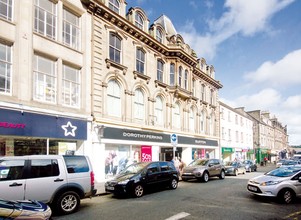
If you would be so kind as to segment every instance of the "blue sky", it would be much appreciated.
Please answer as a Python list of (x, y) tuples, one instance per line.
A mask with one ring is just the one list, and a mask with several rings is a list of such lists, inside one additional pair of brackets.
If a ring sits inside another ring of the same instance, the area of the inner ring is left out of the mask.
[(245, 107), (245, 111), (260, 110), (270, 112), (271, 117), (276, 116), (283, 126), (288, 125), (289, 145), (301, 145), (301, 0), (295, 0), (175, 0), (128, 0), (127, 8), (139, 6), (146, 12), (151, 24), (163, 13), (170, 18), (176, 30), (184, 39), (185, 43), (189, 44), (191, 48), (195, 50), (199, 58), (204, 57), (208, 65), (213, 65), (216, 72), (216, 80), (220, 81), (223, 87), (219, 92), (220, 100), (233, 107)]

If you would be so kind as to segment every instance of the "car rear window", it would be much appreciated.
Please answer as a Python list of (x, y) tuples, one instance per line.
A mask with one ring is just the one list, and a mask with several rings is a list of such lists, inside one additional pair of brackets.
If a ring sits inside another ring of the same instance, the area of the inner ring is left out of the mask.
[(64, 156), (64, 158), (67, 168), (68, 173), (77, 173), (88, 172), (89, 170), (89, 165), (87, 160), (85, 156)]

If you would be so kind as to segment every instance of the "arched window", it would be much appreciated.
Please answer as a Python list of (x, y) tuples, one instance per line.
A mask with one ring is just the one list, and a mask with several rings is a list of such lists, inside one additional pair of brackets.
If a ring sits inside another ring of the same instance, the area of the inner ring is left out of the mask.
[(107, 109), (108, 115), (119, 117), (121, 117), (121, 90), (120, 86), (116, 80), (111, 80), (108, 82), (107, 93)]
[(205, 131), (205, 115), (203, 111), (200, 113), (200, 133), (203, 133), (204, 135)]
[(136, 13), (135, 16), (135, 24), (138, 28), (143, 30), (144, 22), (142, 16), (138, 13)]
[(159, 60), (157, 62), (157, 80), (161, 82), (163, 82), (163, 69), (164, 65), (163, 61)]
[(163, 102), (161, 97), (159, 96), (156, 97), (155, 107), (155, 111), (156, 123), (159, 125), (163, 125)]
[(110, 60), (111, 60), (117, 63), (121, 63), (121, 40), (116, 34), (111, 32), (109, 38), (110, 36), (109, 43), (109, 54)]
[(145, 116), (144, 98), (144, 95), (141, 89), (136, 89), (135, 93), (134, 106), (134, 117), (137, 119), (144, 120)]
[(201, 86), (201, 100), (205, 101), (205, 86), (203, 83)]
[(115, 12), (119, 14), (120, 6), (120, 4), (118, 0), (109, 0), (109, 8)]
[(173, 86), (175, 85), (175, 64), (171, 63), (170, 66), (170, 85)]
[(180, 107), (178, 103), (176, 104), (175, 105), (173, 115), (173, 127), (177, 128), (181, 128), (181, 120), (180, 116), (181, 118), (180, 111)]
[(213, 113), (210, 115), (209, 124), (209, 133), (210, 135), (214, 135), (215, 133), (215, 117)]
[(157, 27), (156, 32), (156, 36), (157, 42), (158, 40), (161, 44), (163, 41), (163, 36), (161, 30), (160, 31)]
[(183, 69), (180, 65), (179, 70), (178, 80), (178, 84), (181, 88), (182, 84), (182, 75)]
[(189, 114), (189, 131), (194, 132), (195, 130), (195, 113), (193, 108), (191, 108)]
[(188, 70), (185, 70), (184, 83), (184, 87), (187, 91), (188, 87)]
[(143, 50), (139, 48), (137, 48), (136, 53), (136, 71), (140, 73), (144, 74), (145, 64), (145, 54)]

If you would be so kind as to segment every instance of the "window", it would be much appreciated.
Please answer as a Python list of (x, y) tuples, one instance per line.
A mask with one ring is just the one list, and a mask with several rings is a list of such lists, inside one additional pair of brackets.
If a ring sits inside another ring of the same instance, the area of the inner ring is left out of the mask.
[(64, 158), (67, 168), (68, 173), (79, 173), (88, 172), (90, 170), (89, 165), (85, 156), (64, 156)]
[(235, 115), (235, 124), (238, 124), (238, 115)]
[(221, 137), (222, 135), (222, 140), (225, 140), (225, 129), (226, 128), (222, 127), (222, 133)]
[(35, 100), (50, 102), (55, 103), (56, 101), (56, 86), (57, 88), (56, 81), (57, 73), (56, 66), (56, 62), (46, 58), (36, 55), (34, 57), (34, 63), (33, 67), (34, 71), (34, 93), (33, 95)]
[(231, 129), (228, 129), (228, 140), (231, 141), (232, 139)]
[(158, 40), (161, 44), (163, 41), (163, 39), (161, 29), (160, 31), (157, 27), (156, 32), (156, 36), (157, 42)]
[(185, 70), (184, 83), (184, 87), (187, 91), (188, 89), (188, 70)]
[(189, 114), (189, 130), (192, 132), (196, 131), (195, 130), (195, 113), (193, 108), (191, 108)]
[(63, 85), (62, 92), (63, 104), (66, 105), (74, 107), (79, 107), (80, 103), (80, 78), (80, 70), (64, 65), (63, 68), (63, 80), (62, 87)]
[(209, 120), (209, 133), (210, 135), (214, 135), (214, 133), (215, 125), (214, 127), (215, 123), (214, 125), (215, 119), (213, 114), (211, 114), (211, 116)]
[(204, 112), (201, 112), (200, 115), (200, 133), (205, 133), (205, 128), (204, 123), (205, 125), (205, 116)]
[(143, 50), (139, 48), (137, 48), (136, 53), (136, 71), (140, 73), (144, 74), (145, 57), (145, 54)]
[(111, 80), (108, 82), (107, 95), (107, 109), (108, 115), (119, 117), (121, 117), (121, 89), (119, 85), (116, 80)]
[(119, 14), (120, 4), (118, 0), (110, 0), (109, 3), (109, 8), (115, 12)]
[(179, 122), (181, 122), (180, 113), (180, 108), (179, 104), (176, 104), (174, 108), (173, 116), (173, 120), (174, 126), (175, 128), (179, 128), (181, 127), (181, 123)]
[(161, 82), (163, 82), (163, 67), (164, 65), (162, 61), (160, 60), (158, 60), (157, 63), (157, 80)]
[(0, 163), (0, 181), (11, 180), (15, 180), (24, 178), (23, 177), (24, 170), (25, 164), (25, 160), (1, 160)]
[(135, 24), (138, 28), (143, 30), (144, 23), (143, 20), (142, 16), (138, 13), (136, 13), (135, 16)]
[(212, 90), (210, 90), (210, 104), (214, 105), (214, 91)]
[(0, 0), (0, 17), (6, 19), (4, 20), (12, 21), (12, 1), (14, 0)]
[(33, 159), (35, 160), (31, 160), (31, 165), (30, 178), (40, 178), (45, 177), (58, 176), (59, 174), (59, 169), (58, 162), (57, 160), (45, 159)]
[(35, 0), (35, 9), (34, 26), (34, 30), (39, 33), (43, 35), (52, 39), (56, 39), (56, 23), (57, 17), (56, 19), (57, 14), (56, 9), (56, 4), (49, 0)]
[(64, 9), (63, 12), (63, 43), (75, 49), (79, 49), (80, 47), (80, 32), (79, 21), (80, 21), (79, 17), (68, 11), (69, 10)]
[(12, 70), (12, 50), (11, 46), (5, 45), (0, 43), (0, 93), (9, 93), (11, 92)]
[(162, 125), (163, 125), (163, 102), (161, 97), (159, 96), (156, 97), (155, 108), (155, 115), (157, 124)]
[(183, 69), (180, 65), (179, 70), (178, 83), (178, 84), (181, 88), (182, 84), (182, 73)]
[(196, 82), (194, 79), (192, 82), (192, 93), (194, 97), (196, 94), (196, 85), (195, 87)]
[(135, 92), (134, 109), (134, 117), (137, 119), (144, 120), (145, 116), (144, 103), (144, 95), (141, 89), (137, 89)]
[(201, 86), (201, 100), (205, 101), (205, 86), (203, 83)]
[(175, 64), (171, 63), (170, 66), (170, 85), (173, 86), (175, 85)]
[(116, 34), (112, 33), (110, 33), (109, 46), (109, 54), (110, 60), (111, 60), (117, 63), (121, 63), (121, 40)]

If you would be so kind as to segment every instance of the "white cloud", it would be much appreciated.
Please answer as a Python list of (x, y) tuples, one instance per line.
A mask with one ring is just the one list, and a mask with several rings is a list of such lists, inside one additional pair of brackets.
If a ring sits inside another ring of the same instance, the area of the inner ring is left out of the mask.
[(274, 14), (291, 4), (295, 0), (254, 0), (250, 1), (234, 0), (227, 0), (224, 6), (227, 10), (219, 19), (213, 19), (208, 21), (211, 32), (202, 35), (198, 33), (193, 25), (193, 22), (187, 22), (184, 27), (180, 29), (180, 33), (191, 47), (194, 48), (198, 55), (207, 59), (211, 59), (215, 56), (216, 50), (218, 45), (232, 36), (237, 34), (241, 34), (245, 36), (251, 36), (258, 32), (266, 31), (269, 30), (269, 21)]
[(246, 74), (245, 78), (253, 83), (259, 83), (268, 84), (274, 86), (280, 86), (300, 84), (301, 82), (301, 50), (297, 50), (288, 54), (282, 59), (274, 63), (269, 61), (262, 64), (256, 71), (252, 72)]

